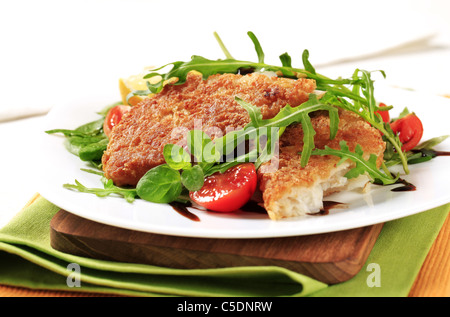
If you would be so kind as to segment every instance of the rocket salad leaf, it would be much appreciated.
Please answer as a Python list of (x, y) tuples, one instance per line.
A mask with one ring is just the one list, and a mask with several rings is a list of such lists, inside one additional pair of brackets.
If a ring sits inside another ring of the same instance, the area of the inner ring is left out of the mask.
[(383, 173), (377, 166), (376, 163), (377, 158), (375, 154), (371, 154), (368, 160), (365, 160), (363, 156), (364, 154), (362, 150), (360, 145), (357, 145), (355, 151), (351, 152), (348, 146), (345, 141), (340, 141), (340, 149), (333, 149), (327, 146), (323, 149), (316, 149), (312, 151), (312, 155), (332, 155), (340, 157), (341, 159), (338, 164), (338, 165), (342, 164), (345, 160), (349, 159), (355, 163), (355, 167), (346, 173), (346, 178), (355, 178), (363, 174), (367, 173), (374, 180), (386, 185), (390, 184), (394, 184), (397, 180), (397, 178), (393, 178), (392, 175)]

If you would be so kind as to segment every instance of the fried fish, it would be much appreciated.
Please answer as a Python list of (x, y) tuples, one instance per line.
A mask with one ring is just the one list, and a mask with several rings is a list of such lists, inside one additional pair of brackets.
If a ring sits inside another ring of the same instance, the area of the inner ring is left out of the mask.
[(144, 100), (125, 114), (121, 121), (112, 131), (107, 149), (102, 160), (105, 176), (113, 180), (117, 186), (135, 186), (139, 180), (149, 169), (164, 163), (163, 150), (165, 144), (171, 143), (176, 144), (182, 142), (186, 131), (199, 127), (203, 130), (213, 134), (224, 133), (228, 131), (243, 128), (250, 120), (247, 111), (235, 101), (235, 95), (261, 108), (263, 118), (272, 118), (287, 104), (297, 106), (308, 100), (308, 95), (315, 90), (315, 81), (307, 79), (295, 80), (264, 75), (255, 73), (246, 75), (225, 74), (212, 76), (203, 81), (201, 73), (196, 72), (190, 72), (185, 83), (181, 85), (167, 85), (162, 92)]
[[(259, 73), (253, 73), (245, 75), (233, 74), (214, 75), (205, 80), (199, 72), (190, 72), (185, 83), (180, 85), (168, 85), (159, 93), (144, 100), (125, 114), (121, 121), (112, 131), (109, 143), (102, 160), (105, 176), (119, 186), (135, 186), (141, 177), (151, 168), (164, 163), (163, 148), (168, 143), (181, 144), (186, 131), (200, 128), (210, 134), (221, 133), (242, 128), (251, 121), (248, 114), (235, 100), (236, 96), (260, 108), (264, 119), (272, 118), (286, 105), (297, 106), (308, 100), (308, 95), (316, 90), (315, 80), (301, 78), (297, 79), (280, 78)], [(318, 212), (323, 206), (323, 197), (331, 193), (344, 189), (349, 183), (344, 175), (352, 166), (351, 161), (337, 166), (339, 158), (331, 156), (312, 156), (306, 167), (300, 167), (300, 153), (303, 147), (303, 132), (300, 124), (293, 124), (287, 128), (280, 139), (279, 154), (258, 170), (259, 188), (262, 194), (263, 204), (270, 218), (275, 220)], [(315, 145), (319, 148), (330, 147), (339, 149), (339, 142), (344, 140), (352, 151), (359, 144), (366, 155), (375, 154), (380, 166), (385, 146), (380, 133), (357, 115), (346, 110), (339, 110), (340, 121), (337, 136), (330, 141), (329, 119), (326, 112), (311, 113), (311, 121), (316, 132)], [(269, 164), (273, 164), (275, 159), (278, 167), (275, 171), (270, 171)]]

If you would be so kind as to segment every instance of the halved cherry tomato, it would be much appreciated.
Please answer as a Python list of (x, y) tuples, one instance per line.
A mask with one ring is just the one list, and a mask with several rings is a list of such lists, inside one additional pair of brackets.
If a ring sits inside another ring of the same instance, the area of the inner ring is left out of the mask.
[(420, 141), (422, 137), (423, 133), (423, 126), (421, 120), (413, 113), (411, 113), (395, 121), (390, 124), (393, 132), (399, 135), (400, 142), (402, 143), (402, 150), (406, 152), (414, 148)]
[[(390, 121), (390, 117), (389, 112), (388, 110), (378, 110), (374, 113), (376, 113), (380, 114), (381, 118), (382, 118), (383, 122), (388, 123)], [(386, 107), (386, 104), (382, 103), (380, 103), (379, 106), (380, 108), (385, 107)]]
[(109, 110), (105, 119), (103, 127), (104, 133), (109, 137), (111, 133), (113, 127), (117, 125), (121, 120), (124, 113), (128, 112), (131, 108), (131, 106), (123, 105), (117, 105)]
[(253, 163), (244, 163), (233, 167), (222, 173), (216, 173), (210, 176), (206, 177), (203, 187), (197, 191), (190, 192), (190, 198), (199, 205), (213, 211), (224, 212), (231, 212), (240, 208), (248, 202), (256, 190), (257, 184), (257, 176), (255, 167)]

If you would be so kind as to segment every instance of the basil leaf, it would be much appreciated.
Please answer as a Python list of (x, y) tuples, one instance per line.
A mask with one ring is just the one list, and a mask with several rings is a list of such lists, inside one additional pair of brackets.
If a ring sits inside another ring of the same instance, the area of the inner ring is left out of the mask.
[(201, 189), (204, 183), (204, 176), (203, 169), (198, 165), (196, 165), (191, 168), (184, 170), (183, 171), (181, 175), (181, 181), (184, 186), (190, 191), (196, 191)]
[(163, 155), (168, 166), (169, 166), (173, 169), (178, 170), (186, 168), (191, 167), (191, 156), (181, 147), (177, 145), (173, 144), (166, 144), (164, 147), (163, 151)]
[(177, 199), (182, 191), (182, 186), (180, 173), (178, 171), (171, 168), (166, 164), (162, 164), (149, 170), (139, 181), (136, 187), (136, 191), (140, 198), (151, 202), (160, 203), (169, 203)]

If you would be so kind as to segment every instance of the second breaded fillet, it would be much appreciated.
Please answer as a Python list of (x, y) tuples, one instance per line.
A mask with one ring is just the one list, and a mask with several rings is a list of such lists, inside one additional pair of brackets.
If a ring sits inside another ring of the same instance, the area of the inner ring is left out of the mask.
[[(344, 176), (355, 164), (347, 161), (337, 167), (340, 158), (331, 155), (323, 156), (315, 155), (311, 156), (306, 167), (302, 168), (300, 162), (300, 153), (303, 148), (303, 132), (300, 124), (288, 126), (280, 139), (279, 154), (274, 160), (277, 166), (276, 170), (268, 172), (270, 166), (274, 161), (264, 164), (258, 171), (259, 180), (264, 206), (272, 220), (306, 215), (319, 212), (323, 207), (323, 198), (330, 194), (344, 190), (351, 182)], [(322, 149), (326, 146), (336, 149), (340, 148), (339, 142), (345, 140), (350, 150), (354, 151), (357, 144), (361, 145), (366, 159), (372, 154), (377, 155), (377, 166), (381, 166), (386, 143), (382, 140), (380, 133), (357, 115), (345, 110), (339, 110), (340, 123), (338, 133), (334, 139), (330, 140), (329, 116), (324, 112), (318, 112), (310, 116), (315, 132), (315, 147)]]
[(257, 73), (245, 75), (226, 74), (210, 76), (207, 80), (203, 80), (201, 74), (197, 72), (190, 72), (185, 83), (181, 85), (167, 85), (162, 92), (144, 100), (124, 115), (121, 121), (112, 131), (108, 147), (103, 156), (102, 160), (105, 176), (113, 181), (118, 186), (130, 185), (135, 186), (139, 180), (147, 171), (156, 166), (164, 163), (163, 148), (167, 143), (181, 144), (187, 130), (200, 129), (206, 132), (224, 134), (228, 131), (243, 128), (250, 120), (247, 111), (235, 101), (235, 95), (260, 108), (264, 119), (274, 117), (286, 104), (297, 106), (308, 100), (309, 94), (315, 91), (315, 80), (301, 79), (296, 80), (284, 78), (272, 77)]

